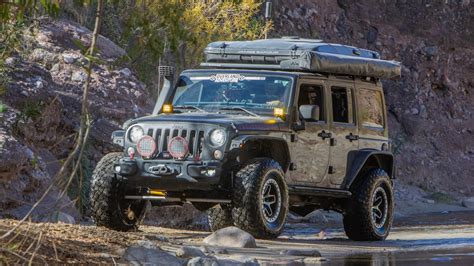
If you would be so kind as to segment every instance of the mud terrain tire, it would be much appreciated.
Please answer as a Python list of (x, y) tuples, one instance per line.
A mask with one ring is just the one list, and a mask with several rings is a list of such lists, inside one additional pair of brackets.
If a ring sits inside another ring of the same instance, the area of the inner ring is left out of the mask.
[(289, 201), (287, 185), (284, 178), (284, 174), (280, 165), (275, 160), (264, 158), (259, 158), (251, 161), (244, 166), (236, 175), (234, 181), (234, 188), (233, 209), (232, 214), (235, 225), (251, 234), (257, 238), (270, 239), (278, 237), (282, 231), (285, 224), (288, 211), (288, 205)]
[(232, 209), (230, 206), (226, 205), (218, 205), (214, 207), (207, 210), (209, 226), (210, 226), (211, 231), (216, 231), (223, 228), (234, 225), (232, 217)]
[(382, 169), (373, 169), (364, 176), (362, 182), (352, 190), (353, 195), (348, 204), (346, 212), (343, 219), (344, 227), (346, 234), (350, 239), (358, 241), (377, 241), (386, 239), (389, 233), (392, 224), (394, 204), (392, 182), (386, 172)]
[(109, 153), (100, 160), (95, 169), (92, 176), (91, 192), (90, 197), (92, 216), (98, 226), (104, 226), (114, 230), (123, 231), (127, 231), (136, 229), (144, 217), (147, 207), (147, 202), (142, 200), (127, 200), (123, 199), (125, 190), (124, 185), (120, 180), (119, 176), (114, 173), (114, 164), (117, 163), (122, 156), (122, 153)]

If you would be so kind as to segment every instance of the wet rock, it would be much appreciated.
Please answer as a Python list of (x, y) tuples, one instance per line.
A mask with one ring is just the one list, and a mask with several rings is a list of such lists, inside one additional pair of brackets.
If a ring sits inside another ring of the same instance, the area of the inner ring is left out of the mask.
[(205, 256), (204, 252), (199, 249), (200, 248), (189, 246), (183, 246), (176, 251), (176, 256), (182, 258), (205, 257), (203, 256)]
[(469, 197), (471, 198), (466, 198), (462, 200), (462, 206), (468, 208), (474, 208), (474, 197)]
[(257, 246), (255, 240), (253, 236), (237, 227), (231, 226), (218, 230), (203, 240), (205, 244), (216, 246), (234, 247), (241, 248), (256, 248)]
[(287, 250), (283, 250), (279, 253), (282, 255), (293, 256), (312, 257), (321, 257), (321, 255), (319, 251), (314, 249), (291, 249)]
[(160, 249), (156, 248), (151, 248), (140, 246), (132, 246), (127, 248), (122, 256), (121, 261), (123, 263), (134, 265), (161, 265), (178, 266), (182, 265), (182, 261), (177, 258)]

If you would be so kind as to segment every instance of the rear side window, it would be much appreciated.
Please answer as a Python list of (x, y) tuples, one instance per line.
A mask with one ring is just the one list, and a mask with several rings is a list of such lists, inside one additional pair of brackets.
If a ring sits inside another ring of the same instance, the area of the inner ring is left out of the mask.
[(358, 89), (358, 98), (360, 117), (362, 126), (368, 127), (383, 128), (384, 126), (383, 101), (382, 95), (380, 91), (366, 89)]
[(331, 90), (332, 105), (333, 121), (340, 123), (353, 123), (352, 104), (352, 94), (350, 89), (342, 87), (332, 87)]

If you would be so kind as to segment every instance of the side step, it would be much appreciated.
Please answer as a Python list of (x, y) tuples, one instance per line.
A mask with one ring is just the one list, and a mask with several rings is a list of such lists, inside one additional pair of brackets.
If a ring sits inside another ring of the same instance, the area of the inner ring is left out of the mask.
[(184, 201), (191, 202), (200, 202), (221, 203), (227, 203), (225, 204), (231, 203), (231, 200), (225, 199), (215, 199), (195, 198), (187, 198), (171, 197), (163, 196), (143, 195), (145, 196), (137, 195), (127, 195), (126, 194), (125, 199), (144, 200), (155, 200), (159, 201), (176, 202), (180, 202)]
[(352, 196), (352, 194), (350, 191), (337, 189), (319, 188), (314, 187), (298, 186), (290, 186), (289, 189), (289, 193), (292, 194), (302, 195), (313, 196), (323, 196), (327, 197), (344, 198), (348, 198)]

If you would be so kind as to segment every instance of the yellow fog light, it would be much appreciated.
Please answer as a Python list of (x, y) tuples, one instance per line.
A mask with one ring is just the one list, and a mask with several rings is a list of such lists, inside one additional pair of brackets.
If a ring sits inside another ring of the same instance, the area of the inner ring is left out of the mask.
[(166, 196), (166, 191), (156, 190), (149, 190), (149, 194), (155, 196)]
[(165, 113), (173, 113), (173, 106), (170, 104), (164, 104), (162, 108), (162, 112)]
[(282, 108), (274, 108), (274, 115), (275, 117), (279, 117), (283, 118), (285, 114), (284, 111), (284, 109)]

